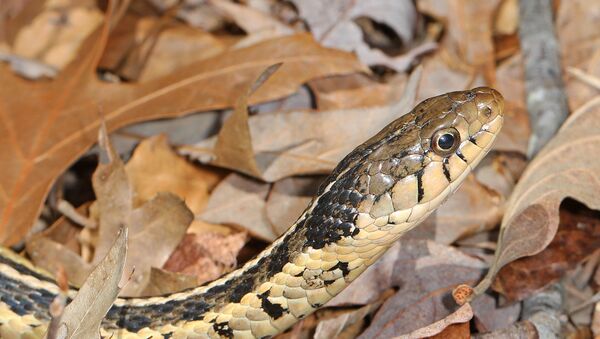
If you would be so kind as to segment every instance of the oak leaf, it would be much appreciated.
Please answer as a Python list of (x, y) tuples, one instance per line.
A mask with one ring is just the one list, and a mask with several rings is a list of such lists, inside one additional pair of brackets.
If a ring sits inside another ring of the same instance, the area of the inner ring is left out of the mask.
[(13, 74), (6, 65), (0, 65), (0, 83), (9, 84), (0, 88), (0, 142), (3, 146), (0, 153), (0, 243), (14, 244), (30, 229), (38, 215), (46, 195), (57, 176), (61, 173), (95, 142), (95, 136), (102, 120), (106, 121), (108, 129), (112, 130), (137, 121), (176, 116), (198, 111), (230, 107), (241, 93), (240, 83), (246, 83), (266, 67), (277, 62), (284, 62), (279, 72), (252, 97), (254, 103), (282, 97), (295, 92), (300, 84), (316, 77), (365, 70), (363, 66), (349, 53), (320, 47), (307, 33), (270, 40), (244, 48), (226, 51), (214, 57), (197, 62), (161, 78), (139, 84), (119, 84), (102, 82), (96, 76), (96, 66), (101, 55), (108, 35), (108, 29), (105, 25), (103, 30), (92, 35), (83, 45), (79, 57), (52, 81), (31, 83)]

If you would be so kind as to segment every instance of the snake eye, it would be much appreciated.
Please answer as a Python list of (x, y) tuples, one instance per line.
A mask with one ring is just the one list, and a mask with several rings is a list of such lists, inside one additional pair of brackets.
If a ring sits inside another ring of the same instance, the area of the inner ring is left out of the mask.
[(445, 156), (450, 154), (454, 152), (458, 147), (460, 143), (460, 136), (457, 130), (453, 128), (445, 128), (435, 132), (432, 139), (432, 144), (431, 146), (434, 152), (441, 156)]

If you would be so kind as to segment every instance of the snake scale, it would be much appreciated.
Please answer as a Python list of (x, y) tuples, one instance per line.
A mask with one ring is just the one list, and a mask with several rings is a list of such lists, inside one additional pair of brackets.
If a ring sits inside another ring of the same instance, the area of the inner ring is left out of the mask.
[[(466, 91), (452, 92), (425, 100), (348, 154), (321, 185), (316, 196), (293, 226), (256, 257), (238, 269), (206, 285), (161, 297), (117, 299), (102, 323), (101, 336), (107, 338), (263, 338), (282, 332), (326, 303), (346, 287), (382, 255), (400, 236), (420, 223), (453, 192), (489, 150), (503, 123), (503, 97), (496, 91), (485, 86)], [(49, 305), (59, 291), (51, 276), (38, 269), (25, 259), (4, 248), (0, 252), (0, 338), (38, 338), (43, 336), (50, 320)]]

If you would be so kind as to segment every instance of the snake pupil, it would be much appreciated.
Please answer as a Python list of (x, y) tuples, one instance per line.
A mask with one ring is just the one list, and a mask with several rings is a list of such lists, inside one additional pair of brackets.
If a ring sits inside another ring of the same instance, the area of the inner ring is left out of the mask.
[(438, 145), (440, 149), (446, 150), (451, 149), (454, 144), (455, 139), (453, 135), (449, 133), (444, 133), (446, 134), (441, 135), (438, 140)]

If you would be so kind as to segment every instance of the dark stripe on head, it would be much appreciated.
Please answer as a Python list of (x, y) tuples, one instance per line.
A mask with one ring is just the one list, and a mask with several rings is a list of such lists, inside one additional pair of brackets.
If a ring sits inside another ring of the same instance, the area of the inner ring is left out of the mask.
[(451, 183), (452, 182), (451, 177), (449, 170), (447, 166), (448, 166), (448, 158), (444, 158), (443, 163), (442, 161), (443, 167), (443, 171), (444, 175), (448, 182), (449, 183)]
[(418, 197), (418, 202), (420, 203), (424, 196), (424, 192), (423, 179), (424, 170), (422, 169), (416, 172), (417, 183)]

